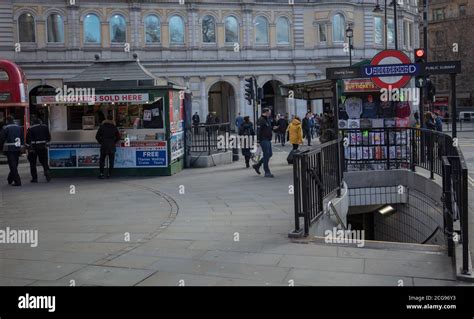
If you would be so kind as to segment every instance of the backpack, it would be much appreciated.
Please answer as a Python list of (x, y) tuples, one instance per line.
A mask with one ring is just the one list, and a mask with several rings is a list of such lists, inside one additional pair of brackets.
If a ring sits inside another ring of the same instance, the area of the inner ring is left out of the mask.
[(288, 165), (292, 165), (294, 161), (294, 155), (300, 153), (301, 151), (297, 149), (298, 150), (292, 150), (288, 155), (287, 159)]

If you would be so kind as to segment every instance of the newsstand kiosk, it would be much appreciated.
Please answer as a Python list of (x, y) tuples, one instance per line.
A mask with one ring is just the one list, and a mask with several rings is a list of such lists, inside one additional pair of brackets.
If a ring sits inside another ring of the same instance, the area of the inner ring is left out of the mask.
[(21, 68), (14, 63), (8, 60), (0, 60), (0, 129), (5, 123), (6, 117), (10, 115), (14, 116), (16, 124), (22, 127), (25, 135), (27, 130), (29, 127), (29, 105), (27, 93), (27, 82), (26, 77)]
[(114, 175), (143, 176), (172, 175), (182, 170), (184, 166), (184, 148), (183, 111), (184, 88), (173, 85), (158, 85), (158, 79), (141, 65), (137, 59), (132, 61), (96, 62), (71, 80), (66, 81), (63, 88), (53, 89), (43, 89), (36, 98), (36, 102), (48, 108), (52, 139), (49, 150), (49, 162), (53, 176), (89, 176), (98, 174), (100, 151), (100, 147), (95, 138), (99, 126), (108, 116), (112, 116), (121, 134), (121, 141), (117, 148), (115, 159)]

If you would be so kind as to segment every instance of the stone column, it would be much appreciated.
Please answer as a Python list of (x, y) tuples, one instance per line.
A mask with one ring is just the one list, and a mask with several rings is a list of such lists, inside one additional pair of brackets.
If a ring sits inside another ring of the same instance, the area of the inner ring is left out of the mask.
[(209, 111), (208, 106), (208, 100), (206, 92), (205, 82), (206, 78), (205, 76), (200, 76), (200, 87), (201, 109), (200, 114), (202, 123), (203, 122), (204, 122), (206, 117), (207, 117)]

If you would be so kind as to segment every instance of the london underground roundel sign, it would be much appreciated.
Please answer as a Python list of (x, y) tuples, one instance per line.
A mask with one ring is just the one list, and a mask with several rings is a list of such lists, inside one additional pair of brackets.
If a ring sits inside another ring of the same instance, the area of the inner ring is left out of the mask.
[[(397, 50), (385, 50), (375, 55), (371, 62), (371, 66), (391, 65), (391, 69), (394, 69), (394, 65), (401, 64), (410, 64), (411, 62), (410, 58), (406, 54), (401, 51)], [(401, 88), (408, 84), (411, 78), (411, 75), (399, 75), (395, 76), (388, 76), (372, 77), (372, 82), (377, 86), (382, 89), (382, 88), (389, 89), (390, 87), (393, 89)]]

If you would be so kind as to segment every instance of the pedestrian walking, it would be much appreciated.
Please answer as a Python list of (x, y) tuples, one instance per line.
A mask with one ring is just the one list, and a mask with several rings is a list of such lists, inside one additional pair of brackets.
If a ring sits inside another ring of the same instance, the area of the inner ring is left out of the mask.
[(419, 115), (418, 111), (415, 111), (414, 116), (415, 122), (416, 120), (416, 125), (419, 125)]
[(311, 146), (311, 124), (310, 120), (311, 116), (311, 112), (307, 112), (305, 118), (304, 118), (302, 123), (303, 137), (307, 139), (308, 143), (308, 146)]
[(296, 116), (291, 122), (288, 127), (289, 137), (289, 141), (292, 145), (293, 146), (293, 150), (297, 150), (299, 147), (299, 145), (303, 144), (303, 133), (302, 126), (300, 118)]
[(433, 116), (431, 112), (427, 112), (425, 113), (424, 122), (424, 128), (427, 129), (432, 130), (436, 130), (436, 127)]
[(194, 132), (196, 136), (199, 132), (199, 128), (198, 127), (200, 123), (200, 117), (198, 113), (199, 112), (195, 112), (195, 113), (192, 117), (192, 123), (194, 127)]
[(239, 128), (239, 136), (242, 136), (246, 137), (248, 138), (244, 139), (244, 144), (242, 147), (242, 155), (244, 156), (245, 160), (246, 167), (248, 168), (250, 167), (251, 149), (254, 145), (253, 144), (255, 133), (255, 131), (253, 127), (253, 123), (250, 121), (250, 117), (246, 115), (243, 119), (243, 122)]
[(271, 120), (271, 110), (268, 108), (263, 108), (261, 116), (258, 120), (257, 125), (257, 140), (262, 150), (263, 156), (261, 160), (256, 164), (252, 166), (258, 174), (261, 175), (260, 169), (263, 164), (265, 173), (265, 177), (274, 177), (270, 170), (269, 165), (269, 161), (272, 156), (272, 148), (271, 143), (273, 131)]
[(442, 119), (436, 111), (434, 114), (435, 127), (436, 131), (442, 132), (443, 130), (443, 126)]
[(43, 168), (43, 173), (48, 183), (51, 179), (48, 162), (48, 151), (47, 144), (51, 141), (51, 137), (50, 132), (47, 125), (43, 124), (40, 119), (35, 119), (32, 126), (28, 129), (26, 137), (26, 146), (28, 150), (28, 160), (30, 164), (31, 183), (38, 183), (37, 164), (38, 159)]
[(235, 120), (235, 132), (239, 133), (240, 126), (243, 124), (244, 120), (244, 119), (241, 115), (241, 113), (238, 113), (238, 115)]
[(277, 122), (277, 124), (278, 129), (277, 130), (277, 134), (279, 135), (280, 141), (282, 146), (285, 146), (286, 140), (286, 133), (288, 126), (288, 122), (286, 118), (282, 115), (281, 114)]
[(7, 159), (9, 168), (9, 173), (7, 179), (8, 184), (14, 186), (21, 186), (21, 179), (19, 175), (18, 170), (19, 159), (23, 142), (23, 136), (21, 127), (14, 123), (14, 116), (8, 116), (6, 120), (6, 124), (0, 133), (0, 144)]
[(106, 120), (104, 120), (98, 130), (96, 135), (96, 139), (101, 146), (100, 153), (100, 163), (99, 161), (100, 173), (99, 178), (101, 179), (105, 178), (104, 174), (105, 162), (106, 157), (108, 157), (109, 164), (109, 168), (107, 178), (111, 177), (114, 166), (114, 162), (116, 149), (116, 144), (120, 139), (120, 135), (119, 131), (115, 125), (112, 115), (109, 115)]

